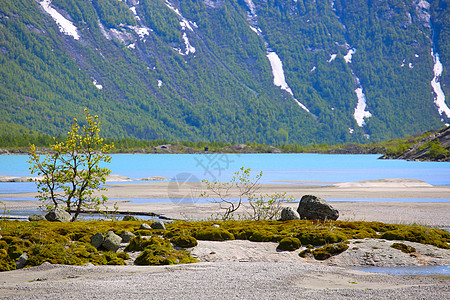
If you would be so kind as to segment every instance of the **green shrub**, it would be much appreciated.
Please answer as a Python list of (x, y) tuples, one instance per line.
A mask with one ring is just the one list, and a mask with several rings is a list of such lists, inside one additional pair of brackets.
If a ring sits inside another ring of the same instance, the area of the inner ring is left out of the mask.
[(345, 251), (349, 248), (347, 244), (343, 243), (338, 243), (340, 244), (328, 244), (323, 247), (319, 248), (313, 250), (312, 253), (315, 259), (320, 260), (324, 260), (341, 253)]
[(16, 268), (16, 266), (13, 260), (13, 259), (10, 258), (6, 250), (4, 249), (0, 249), (0, 271), (6, 271), (15, 270)]
[(171, 243), (178, 247), (185, 248), (189, 248), (197, 246), (198, 244), (197, 240), (194, 237), (186, 235), (181, 235), (183, 236), (176, 236), (171, 239)]
[(277, 245), (277, 250), (286, 251), (293, 251), (298, 249), (301, 247), (301, 243), (299, 239), (292, 237), (285, 237), (280, 241), (278, 247)]
[(274, 234), (273, 233), (266, 230), (261, 230), (257, 231), (254, 231), (250, 236), (248, 239), (251, 241), (258, 242), (269, 242), (273, 240), (274, 236)]
[(194, 233), (194, 237), (199, 240), (222, 241), (227, 240), (232, 240), (234, 239), (234, 235), (228, 231), (222, 228), (211, 227), (209, 228), (203, 229), (198, 231)]
[(311, 249), (308, 248), (304, 250), (300, 252), (299, 251), (299, 256), (303, 258), (310, 256), (312, 256), (312, 252)]
[(397, 249), (405, 253), (411, 253), (416, 252), (416, 249), (414, 247), (406, 245), (407, 244), (401, 243), (395, 243), (391, 245), (392, 248)]

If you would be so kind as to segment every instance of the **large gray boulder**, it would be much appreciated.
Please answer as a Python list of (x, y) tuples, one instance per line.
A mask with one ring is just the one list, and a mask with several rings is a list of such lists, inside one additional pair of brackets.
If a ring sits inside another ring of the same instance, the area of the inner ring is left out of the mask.
[(286, 207), (282, 209), (281, 214), (281, 219), (282, 221), (295, 220), (300, 219), (300, 217), (299, 213), (292, 208), (290, 207)]
[(123, 239), (112, 231), (108, 231), (102, 244), (103, 247), (110, 251), (116, 252), (120, 247), (120, 244), (122, 240)]
[(66, 211), (60, 208), (56, 208), (54, 209), (53, 209), (46, 214), (45, 217), (48, 221), (55, 222), (70, 222), (72, 218), (70, 214)]
[(26, 264), (28, 260), (28, 256), (26, 252), (22, 253), (21, 255), (15, 263), (16, 265), (16, 269), (22, 269)]
[(33, 221), (39, 221), (46, 220), (46, 219), (44, 215), (36, 214), (32, 214), (34, 215), (30, 215), (28, 218), (28, 219), (30, 222)]
[(94, 234), (96, 235), (91, 236), (90, 241), (91, 239), (91, 245), (95, 247), (95, 248), (99, 248), (103, 243), (104, 242), (104, 238), (103, 234), (99, 233)]
[(155, 221), (151, 224), (151, 228), (156, 229), (161, 229), (165, 230), (166, 229), (164, 224), (163, 222), (158, 220), (159, 221)]
[(151, 226), (146, 223), (142, 223), (144, 224), (141, 224), (140, 229), (145, 230), (151, 230), (152, 228)]
[(131, 242), (130, 241), (131, 239), (136, 236), (136, 235), (129, 231), (125, 231), (125, 230), (121, 232), (120, 237), (122, 238), (122, 242), (125, 243)]
[(306, 195), (301, 198), (297, 211), (299, 214), (301, 219), (314, 220), (336, 220), (339, 216), (339, 212), (330, 205), (324, 200), (318, 197), (311, 195)]

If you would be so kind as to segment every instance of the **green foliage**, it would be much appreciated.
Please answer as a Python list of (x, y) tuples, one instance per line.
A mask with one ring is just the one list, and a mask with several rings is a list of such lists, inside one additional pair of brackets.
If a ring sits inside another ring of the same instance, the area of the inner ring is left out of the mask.
[(168, 265), (184, 263), (190, 263), (197, 262), (197, 260), (191, 257), (189, 253), (179, 250), (174, 250), (169, 240), (167, 239), (162, 239), (158, 237), (152, 237), (149, 244), (145, 246), (145, 248), (141, 254), (136, 258), (135, 263), (139, 265)]
[(349, 248), (347, 244), (343, 243), (338, 243), (340, 244), (328, 244), (320, 248), (315, 249), (311, 251), (315, 259), (320, 260), (324, 260), (341, 253), (345, 251)]
[(414, 247), (406, 245), (407, 244), (401, 243), (393, 243), (391, 246), (392, 248), (397, 249), (405, 253), (409, 254), (417, 251), (416, 250)]
[(10, 257), (5, 249), (0, 249), (0, 271), (6, 271), (15, 270), (16, 268), (16, 266), (13, 259)]
[(100, 186), (106, 182), (106, 177), (111, 171), (105, 168), (101, 168), (99, 164), (103, 162), (110, 162), (111, 158), (107, 153), (114, 145), (104, 144), (103, 139), (99, 137), (99, 124), (97, 116), (90, 116), (87, 109), (85, 109), (86, 120), (87, 124), (80, 128), (76, 118), (65, 142), (57, 142), (51, 146), (52, 153), (47, 153), (43, 160), (38, 152), (35, 145), (30, 145), (30, 171), (44, 178), (36, 180), (36, 182), (39, 194), (37, 198), (42, 201), (51, 203), (46, 204), (46, 208), (50, 209), (62, 206), (67, 211), (75, 210), (72, 221), (76, 220), (80, 212), (85, 208), (91, 209), (92, 208), (99, 209), (99, 205), (106, 201), (105, 197), (94, 196), (94, 192), (98, 190), (105, 190)]
[(210, 202), (219, 204), (220, 209), (225, 211), (222, 213), (217, 213), (214, 217), (223, 221), (234, 219), (244, 200), (247, 199), (252, 212), (239, 215), (239, 219), (246, 219), (258, 221), (263, 220), (270, 220), (279, 218), (282, 209), (281, 205), (285, 202), (292, 201), (293, 197), (287, 197), (286, 193), (280, 194), (280, 193), (261, 195), (256, 194), (259, 187), (259, 181), (262, 176), (262, 171), (254, 177), (251, 177), (251, 169), (242, 167), (235, 174), (229, 182), (222, 183), (217, 181), (211, 182), (205, 179), (201, 181), (206, 184), (207, 191), (203, 192), (200, 196), (209, 199)]
[(93, 0), (92, 2), (97, 11), (101, 21), (106, 27), (111, 28), (120, 28), (120, 24), (136, 25), (136, 21), (132, 13), (125, 3), (121, 1), (115, 0)]
[(170, 239), (171, 243), (178, 247), (185, 248), (189, 248), (197, 246), (198, 242), (197, 241), (194, 237), (186, 235), (182, 235), (180, 236), (176, 236)]
[[(131, 2), (114, 0), (79, 1), (75, 0), (53, 0), (52, 5), (73, 23), (82, 37), (78, 41), (61, 33), (57, 25), (39, 6), (39, 2), (28, 0), (5, 0), (0, 5), (0, 111), (7, 126), (21, 126), (36, 133), (34, 139), (43, 134), (58, 135), (68, 126), (71, 119), (87, 107), (105, 117), (105, 136), (117, 139), (152, 139), (183, 140), (196, 142), (213, 141), (232, 143), (255, 142), (277, 145), (296, 144), (303, 146), (318, 143), (369, 142), (363, 134), (370, 134), (370, 141), (379, 141), (438, 127), (442, 124), (435, 108), (429, 83), (432, 77), (431, 30), (422, 24), (415, 8), (408, 1), (382, 2), (338, 0), (333, 10), (328, 1), (254, 1), (262, 36), (250, 30), (246, 15), (248, 8), (244, 1), (225, 1), (213, 9), (200, 0), (176, 1), (172, 3), (194, 30), (180, 29), (181, 18), (161, 0), (144, 0), (134, 7), (140, 19), (136, 19), (130, 10)], [(444, 65), (443, 87), (447, 95), (448, 46), (449, 28), (447, 0), (431, 1), (430, 11), (435, 43)], [(299, 107), (289, 94), (274, 86), (272, 72), (266, 53), (265, 42), (282, 60), (286, 78), (295, 96), (313, 112), (308, 113)], [(373, 116), (364, 128), (359, 128), (352, 115), (357, 101), (353, 73), (359, 78), (366, 94), (368, 107)], [(185, 50), (184, 33), (196, 50), (195, 54), (181, 55), (173, 49)], [(344, 62), (347, 43), (356, 49), (351, 65)], [(152, 29), (143, 39), (134, 26)], [(102, 33), (98, 20), (105, 25), (108, 34)], [(104, 87), (101, 91), (91, 83), (95, 80)], [(331, 54), (337, 54), (336, 59), (328, 63)], [(13, 136), (5, 133), (5, 143)], [(404, 58), (407, 64), (400, 68)], [(415, 68), (407, 67), (410, 61)], [(356, 130), (350, 135), (349, 128)]]
[(234, 235), (225, 229), (224, 229), (220, 227), (219, 228), (213, 227), (203, 229), (199, 230), (194, 233), (194, 237), (199, 240), (221, 241), (228, 240), (232, 240), (234, 239)]
[(296, 238), (290, 237), (285, 237), (280, 241), (278, 247), (277, 245), (277, 250), (284, 251), (293, 251), (298, 249), (302, 246), (300, 240)]

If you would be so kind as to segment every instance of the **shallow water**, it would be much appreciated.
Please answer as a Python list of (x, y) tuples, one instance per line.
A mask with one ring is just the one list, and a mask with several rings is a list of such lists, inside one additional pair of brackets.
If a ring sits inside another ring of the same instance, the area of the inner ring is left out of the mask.
[(371, 267), (355, 268), (355, 270), (363, 271), (367, 272), (394, 275), (450, 275), (450, 265), (444, 266), (420, 266), (398, 267)]

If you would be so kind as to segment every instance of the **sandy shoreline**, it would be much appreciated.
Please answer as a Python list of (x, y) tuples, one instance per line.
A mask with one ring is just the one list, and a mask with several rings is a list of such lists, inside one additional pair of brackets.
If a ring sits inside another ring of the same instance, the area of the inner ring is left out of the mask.
[[(435, 250), (431, 246), (414, 244), (420, 254), (418, 259), (392, 252), (397, 250), (390, 248), (390, 241), (365, 240), (357, 242), (350, 241), (350, 249), (324, 263), (299, 258), (297, 252), (277, 253), (275, 243), (255, 243), (247, 241), (214, 242), (202, 241), (191, 253), (202, 261), (196, 264), (169, 266), (66, 266), (45, 264), (41, 266), (7, 272), (0, 272), (0, 299), (58, 299), (62, 298), (83, 299), (93, 298), (104, 299), (130, 298), (155, 299), (297, 299), (301, 298), (316, 299), (450, 299), (449, 276), (396, 276), (356, 271), (348, 267), (367, 264), (380, 265), (450, 264), (450, 250)], [(450, 202), (432, 203), (400, 202), (369, 202), (372, 198), (385, 199), (449, 199), (450, 187), (438, 187), (407, 180), (381, 181), (340, 184), (315, 185), (305, 182), (288, 182), (281, 184), (262, 185), (260, 193), (286, 192), (298, 199), (305, 194), (312, 194), (326, 198), (346, 199), (350, 202), (331, 202), (340, 213), (340, 220), (380, 221), (389, 223), (420, 224), (450, 229)], [(127, 200), (112, 200), (107, 203), (111, 210), (116, 202), (121, 211), (152, 212), (169, 218), (198, 220), (206, 219), (219, 209), (216, 204), (208, 203), (188, 203), (203, 187), (198, 184), (186, 183), (177, 186), (167, 182), (110, 184), (106, 195), (111, 198), (140, 199), (171, 199), (170, 203), (132, 203)], [(35, 196), (31, 194), (3, 195), (0, 200), (4, 199), (8, 209), (35, 209), (41, 204), (37, 201), (11, 201), (10, 199)], [(368, 202), (351, 202), (352, 199), (368, 199)], [(297, 207), (298, 203), (288, 203), (287, 206)]]
[[(390, 223), (418, 224), (434, 226), (450, 229), (450, 202), (407, 202), (407, 199), (424, 199), (437, 200), (450, 198), (450, 186), (432, 186), (422, 181), (406, 179), (382, 179), (380, 180), (321, 185), (313, 185), (309, 182), (285, 182), (281, 184), (262, 184), (258, 192), (262, 194), (285, 193), (293, 196), (298, 201), (303, 195), (312, 194), (327, 199), (342, 199), (347, 201), (331, 202), (334, 207), (340, 211), (340, 220), (380, 221)], [(108, 210), (113, 211), (115, 202), (121, 212), (137, 212), (154, 213), (172, 219), (179, 219), (202, 220), (210, 218), (212, 214), (219, 211), (218, 205), (211, 203), (199, 203), (198, 197), (205, 188), (201, 183), (147, 182), (140, 183), (129, 183), (107, 184), (109, 190), (103, 193), (110, 198), (107, 205)], [(37, 209), (41, 202), (36, 201), (14, 201), (15, 198), (28, 198), (35, 197), (34, 193), (20, 194), (0, 194), (0, 201), (4, 200), (7, 210)], [(297, 203), (289, 203), (285, 205), (296, 208)], [(398, 199), (406, 202), (391, 202), (390, 199)], [(367, 200), (363, 202), (353, 202), (354, 199)], [(145, 199), (133, 202), (133, 199)], [(370, 199), (378, 200), (370, 203)], [(128, 200), (113, 200), (115, 199), (130, 199)], [(165, 201), (157, 201), (161, 198)]]

